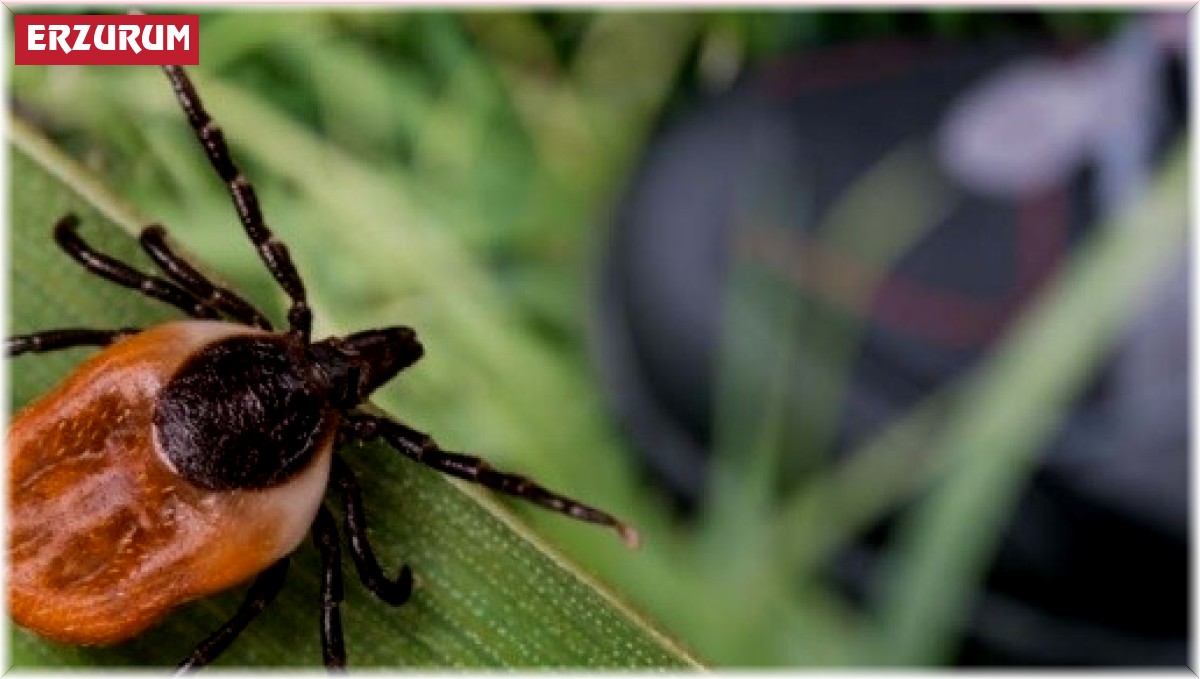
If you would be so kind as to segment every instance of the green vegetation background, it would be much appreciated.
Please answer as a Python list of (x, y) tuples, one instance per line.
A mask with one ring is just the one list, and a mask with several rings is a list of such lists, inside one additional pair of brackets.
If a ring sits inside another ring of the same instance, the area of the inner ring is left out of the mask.
[[(382, 10), (203, 13), (202, 66), (192, 70), (202, 95), (258, 190), (269, 222), (289, 245), (310, 289), (319, 334), (402, 322), (418, 329), (429, 352), (420, 365), (381, 392), (375, 403), (456, 448), (471, 450), (629, 518), (644, 532), (643, 550), (630, 554), (610, 534), (506, 502), (534, 530), (708, 663), (721, 666), (929, 664), (949, 658), (963, 609), (1036, 447), (1110, 341), (1136, 293), (1184, 236), (1184, 163), (1179, 155), (1154, 194), (1127, 217), (1143, 230), (1102, 230), (982, 369), (929, 400), (844, 464), (821, 463), (818, 475), (799, 487), (776, 488), (783, 451), (797, 445), (780, 434), (785, 390), (767, 389), (753, 413), (718, 394), (720, 446), (710, 508), (694, 523), (682, 524), (644, 480), (609, 413), (587, 352), (588, 312), (595, 260), (612, 203), (652, 132), (677, 106), (726, 86), (731, 75), (786, 51), (864, 37), (922, 35), (944, 40), (969, 40), (1037, 30), (1065, 37), (1101, 34), (1119, 23), (1120, 15), (1053, 12), (1010, 17), (962, 12), (898, 13), (397, 12)], [(239, 232), (227, 198), (206, 165), (160, 74), (155, 69), (54, 67), (11, 70), (16, 113), (40, 128), (143, 214), (163, 223), (202, 263), (277, 315), (281, 299)], [(880, 599), (863, 610), (852, 606), (820, 574), (829, 555), (883, 513), (923, 496), (893, 547), (894, 564)], [(917, 162), (901, 154), (887, 163), (861, 193), (908, 191), (894, 231), (846, 230), (840, 236), (883, 267), (919, 235), (933, 213)], [(735, 385), (743, 352), (788, 352), (793, 339), (785, 329), (751, 348), (731, 338), (722, 379)], [(371, 506), (381, 535), (405, 531), (406, 512)], [(833, 319), (827, 345), (853, 348), (854, 324)], [(452, 648), (441, 664), (500, 664), (504, 659), (455, 657)], [(754, 296), (754, 272), (737, 284)], [(839, 385), (814, 396), (828, 406)]]

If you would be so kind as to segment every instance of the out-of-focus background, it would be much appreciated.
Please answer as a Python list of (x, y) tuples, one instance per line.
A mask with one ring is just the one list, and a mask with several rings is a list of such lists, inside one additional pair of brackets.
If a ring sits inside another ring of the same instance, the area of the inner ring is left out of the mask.
[[(647, 544), (633, 555), (597, 546), (595, 532), (514, 505), (532, 524), (661, 627), (715, 666), (962, 665), (1184, 665), (1188, 658), (1188, 254), (1180, 220), (1186, 214), (1187, 22), (1183, 12), (719, 12), (402, 12), (386, 10), (203, 13), (198, 86), (306, 278), (320, 334), (404, 322), (422, 333), (428, 357), (376, 400), (390, 411), (449, 441), (614, 509), (641, 527)], [(253, 300), (278, 313), (281, 299), (238, 229), (225, 196), (155, 69), (26, 67), (11, 70), (12, 106)]]

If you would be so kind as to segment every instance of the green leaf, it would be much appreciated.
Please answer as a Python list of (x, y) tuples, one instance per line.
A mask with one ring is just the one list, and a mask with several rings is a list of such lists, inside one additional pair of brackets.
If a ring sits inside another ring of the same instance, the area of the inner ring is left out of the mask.
[[(373, 542), (383, 564), (409, 563), (418, 577), (418, 588), (411, 602), (396, 609), (376, 600), (357, 584), (352, 563), (345, 562), (346, 598), (342, 611), (351, 666), (627, 668), (644, 667), (699, 668), (698, 662), (520, 524), (483, 492), (448, 480), (380, 446), (365, 446), (345, 451), (364, 486)], [(131, 236), (144, 221), (62, 153), (18, 119), (11, 123), (11, 332), (20, 333), (66, 326), (147, 326), (179, 315), (174, 310), (86, 274), (54, 246), (49, 230), (68, 211), (81, 216), (83, 235), (95, 246), (145, 270), (151, 267)], [(69, 647), (49, 643), (14, 627), (10, 659), (17, 667), (157, 665), (173, 664), (235, 611), (243, 592), (236, 590), (182, 607), (140, 638), (111, 648)], [(318, 637), (318, 567), (314, 549), (307, 542), (297, 551), (287, 584), (279, 598), (218, 661), (225, 666), (316, 666), (321, 658)], [(89, 350), (80, 349), (20, 358), (10, 363), (13, 407), (18, 409), (63, 377)], [(612, 534), (582, 523), (577, 530), (595, 532), (594, 540), (617, 540)]]

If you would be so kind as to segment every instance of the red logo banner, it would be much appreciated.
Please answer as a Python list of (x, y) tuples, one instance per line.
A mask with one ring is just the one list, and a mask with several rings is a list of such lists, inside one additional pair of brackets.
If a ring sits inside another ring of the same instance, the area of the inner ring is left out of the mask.
[(18, 15), (14, 16), (15, 65), (199, 65), (199, 15)]

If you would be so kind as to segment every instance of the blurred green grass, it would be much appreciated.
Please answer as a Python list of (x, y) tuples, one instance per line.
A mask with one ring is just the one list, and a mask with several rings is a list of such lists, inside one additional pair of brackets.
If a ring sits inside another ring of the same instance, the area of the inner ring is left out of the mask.
[[(965, 546), (944, 537), (899, 551), (923, 570), (949, 549), (958, 574), (927, 618), (913, 619), (913, 596), (930, 594), (912, 565), (883, 611), (856, 612), (820, 575), (830, 553), (884, 513), (934, 487), (933, 502), (948, 502), (956, 483), (942, 466), (982, 444), (1009, 464), (981, 483), (1003, 497), (1028, 471), (1028, 441), (1014, 448), (986, 433), (995, 399), (1024, 399), (1029, 386), (984, 367), (979, 377), (938, 394), (843, 465), (822, 459), (848, 360), (858, 330), (852, 319), (829, 318), (822, 336), (798, 338), (788, 307), (768, 305), (778, 356), (789, 356), (796, 341), (817, 342), (832, 367), (827, 386), (808, 394), (759, 393), (762, 407), (734, 409), (743, 349), (732, 343), (724, 359), (720, 451), (713, 503), (699, 524), (681, 526), (643, 480), (605, 410), (586, 353), (590, 275), (607, 208), (642, 147), (671, 106), (727, 82), (727, 73), (786, 50), (856, 36), (903, 35), (916, 22), (938, 36), (971, 37), (1037, 20), (1068, 37), (1108, 30), (1120, 14), (1050, 12), (1002, 19), (970, 12), (894, 13), (392, 12), (204, 13), (202, 65), (193, 71), (201, 92), (257, 187), (269, 221), (291, 248), (311, 291), (319, 332), (338, 332), (398, 322), (416, 327), (430, 351), (418, 367), (381, 393), (376, 402), (456, 448), (471, 449), (562, 489), (586, 488), (588, 499), (634, 519), (646, 537), (642, 553), (629, 556), (566, 522), (513, 505), (533, 526), (715, 664), (745, 666), (940, 662), (995, 527)], [(209, 172), (160, 75), (151, 68), (14, 68), (11, 83), (21, 110), (209, 265), (259, 303), (278, 312), (279, 297), (238, 230), (226, 197)], [(945, 198), (923, 178), (921, 160), (900, 149), (831, 231), (830, 241), (883, 268), (932, 222)], [(1014, 336), (1015, 361), (1052, 383), (1051, 394), (1069, 393), (1092, 364), (1062, 366), (1054, 352), (1106, 346), (1113, 328), (1054, 324), (1055, 313), (1118, 319), (1129, 298), (1117, 293), (1069, 311), (1050, 294), (1031, 318), (1057, 333), (1032, 345)], [(811, 420), (804, 449), (819, 473), (799, 488), (774, 490), (781, 460), (798, 445), (781, 427), (796, 411)], [(1095, 256), (1088, 249), (1077, 264), (1128, 293), (1152, 274), (1155, 249), (1140, 266), (1118, 274), (1119, 255)], [(888, 214), (900, 223), (885, 240), (862, 226), (879, 220), (871, 205), (896, 206), (896, 190), (909, 194), (913, 209)], [(957, 500), (952, 527), (929, 517), (910, 532), (955, 536), (973, 514)], [(750, 272), (737, 289), (757, 304), (776, 295)], [(1150, 248), (1168, 248), (1182, 237), (1171, 211)], [(1177, 206), (1177, 186), (1155, 197), (1158, 206)], [(735, 456), (754, 461), (745, 469), (727, 462)]]

